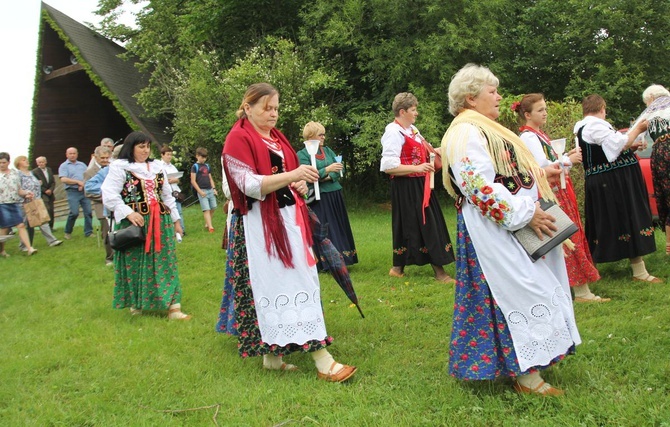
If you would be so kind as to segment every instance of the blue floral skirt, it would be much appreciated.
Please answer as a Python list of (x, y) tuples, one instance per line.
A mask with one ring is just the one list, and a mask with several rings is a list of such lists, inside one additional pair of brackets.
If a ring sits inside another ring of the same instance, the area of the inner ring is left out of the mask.
[[(491, 292), (478, 260), (475, 250), (464, 222), (460, 209), (457, 216), (456, 279), (454, 313), (449, 355), (449, 373), (456, 378), (470, 380), (490, 380), (503, 376), (515, 377), (543, 369), (562, 360), (566, 355), (557, 356), (546, 366), (536, 366), (524, 371), (520, 370), (511, 335), (506, 321)], [(568, 350), (567, 354), (574, 354), (574, 345)]]

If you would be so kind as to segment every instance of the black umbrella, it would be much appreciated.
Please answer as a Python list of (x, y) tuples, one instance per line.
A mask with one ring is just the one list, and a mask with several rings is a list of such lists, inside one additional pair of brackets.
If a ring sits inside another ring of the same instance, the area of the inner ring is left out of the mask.
[(341, 254), (328, 237), (328, 225), (322, 225), (314, 212), (308, 208), (311, 224), (313, 238), (317, 253), (320, 257), (322, 264), (331, 274), (335, 280), (345, 293), (349, 299), (357, 308), (363, 319), (364, 317), (347, 268), (343, 258)]

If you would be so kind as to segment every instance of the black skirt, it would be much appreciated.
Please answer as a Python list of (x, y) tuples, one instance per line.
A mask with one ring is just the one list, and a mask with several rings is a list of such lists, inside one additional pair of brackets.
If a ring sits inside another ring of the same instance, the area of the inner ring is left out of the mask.
[[(346, 265), (352, 265), (358, 262), (357, 252), (349, 220), (341, 190), (320, 193), (320, 200), (314, 202), (309, 205), (319, 219), (322, 225), (328, 224), (328, 237), (343, 257)], [(317, 245), (314, 245), (314, 249), (317, 255), (319, 271), (323, 271), (324, 267), (319, 256)]]
[(648, 202), (648, 195), (639, 164), (630, 165), (587, 176), (585, 182), (585, 232), (594, 263), (609, 262), (646, 255), (656, 250), (651, 214)]
[(407, 265), (422, 265), (431, 264), (441, 266), (454, 262), (454, 252), (443, 215), (435, 193), (431, 192), (429, 205), (425, 210), (425, 223), (424, 221), (423, 196), (425, 177), (394, 177), (391, 182), (392, 222), (393, 244), (393, 266), (400, 267)]

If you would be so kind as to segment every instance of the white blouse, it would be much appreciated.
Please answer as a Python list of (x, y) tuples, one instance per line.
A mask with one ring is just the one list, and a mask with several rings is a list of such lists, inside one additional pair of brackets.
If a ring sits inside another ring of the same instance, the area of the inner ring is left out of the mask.
[(587, 144), (600, 145), (609, 162), (615, 161), (622, 151), (628, 140), (628, 136), (615, 130), (609, 122), (594, 116), (587, 116), (577, 123), (574, 128), (574, 134), (576, 135), (580, 128), (584, 127), (582, 134), (582, 138)]
[[(139, 178), (145, 180), (151, 180), (155, 179), (157, 175), (164, 172), (163, 167), (155, 161), (144, 163), (130, 163), (124, 159), (117, 159), (109, 165), (109, 172), (101, 187), (102, 197), (105, 206), (109, 211), (113, 212), (117, 223), (135, 211), (124, 203), (121, 197), (121, 193), (126, 179), (126, 171), (129, 171)], [(174, 223), (181, 218), (176, 207), (176, 202), (172, 194), (172, 188), (168, 181), (166, 175), (164, 181), (162, 188), (156, 190), (161, 192), (161, 197), (163, 202), (170, 210), (170, 214)]]

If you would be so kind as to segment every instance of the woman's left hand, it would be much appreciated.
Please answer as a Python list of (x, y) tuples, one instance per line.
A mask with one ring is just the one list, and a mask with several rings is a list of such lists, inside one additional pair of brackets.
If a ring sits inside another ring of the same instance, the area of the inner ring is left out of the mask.
[(295, 182), (291, 184), (291, 186), (300, 196), (305, 196), (308, 192), (308, 187), (306, 183), (307, 182), (303, 180)]

